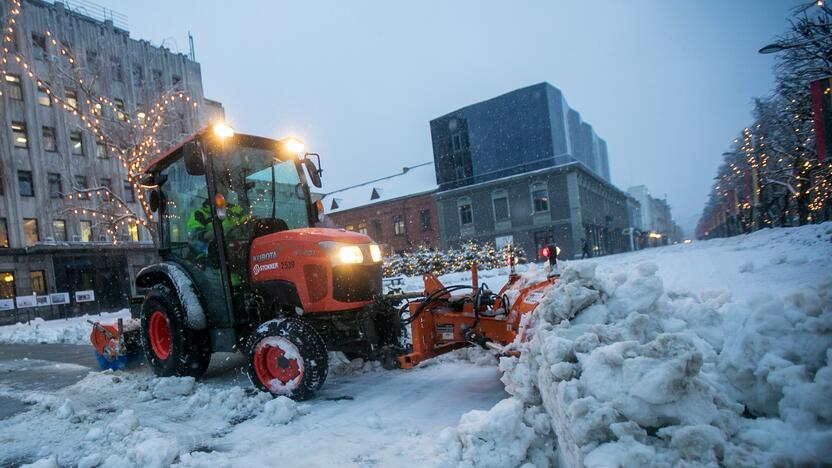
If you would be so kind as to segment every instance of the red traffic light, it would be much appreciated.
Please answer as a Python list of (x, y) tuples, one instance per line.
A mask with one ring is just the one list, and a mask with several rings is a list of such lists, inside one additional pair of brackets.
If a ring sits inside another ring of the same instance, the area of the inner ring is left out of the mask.
[(549, 258), (550, 254), (550, 250), (548, 246), (547, 247), (543, 247), (541, 251), (541, 255), (544, 257)]

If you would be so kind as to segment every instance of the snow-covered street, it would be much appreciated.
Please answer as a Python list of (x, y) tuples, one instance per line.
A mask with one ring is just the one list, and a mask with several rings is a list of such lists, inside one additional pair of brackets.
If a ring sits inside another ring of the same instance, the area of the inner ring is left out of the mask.
[[(832, 386), (829, 363), (832, 340), (832, 224), (762, 231), (747, 236), (678, 245), (564, 264), (564, 277), (550, 291), (535, 316), (531, 341), (521, 345), (522, 357), (503, 360), (499, 366), (480, 352), (462, 352), (430, 361), (413, 370), (384, 371), (369, 364), (334, 362), (329, 380), (315, 399), (302, 403), (255, 392), (242, 371), (240, 355), (217, 355), (204, 379), (154, 378), (146, 368), (117, 372), (92, 372), (76, 383), (60, 389), (23, 390), (1, 381), (0, 405), (9, 398), (26, 401), (29, 410), (2, 421), (0, 465), (41, 461), (42, 466), (275, 466), (511, 466), (560, 462), (593, 466), (700, 465), (784, 465), (832, 463)], [(57, 363), (7, 358), (0, 365), (4, 375)], [(20, 325), (0, 328), (0, 340), (23, 342), (26, 330)], [(481, 279), (496, 287), (503, 282), (504, 270), (481, 274)], [(442, 277), (447, 284), (465, 282), (470, 275), (462, 273)], [(543, 269), (532, 265), (524, 275), (541, 276)], [(60, 372), (77, 369), (70, 364), (60, 364)], [(64, 333), (50, 333), (59, 342)], [(418, 280), (407, 279), (411, 289)]]

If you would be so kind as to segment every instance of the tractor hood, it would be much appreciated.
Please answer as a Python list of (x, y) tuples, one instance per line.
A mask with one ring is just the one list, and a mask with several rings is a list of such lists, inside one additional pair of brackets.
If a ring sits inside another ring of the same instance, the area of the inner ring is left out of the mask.
[(366, 235), (342, 229), (324, 228), (299, 228), (280, 232), (268, 235), (263, 237), (271, 240), (297, 242), (306, 242), (315, 243), (327, 241), (351, 244), (366, 244), (372, 242), (371, 238)]

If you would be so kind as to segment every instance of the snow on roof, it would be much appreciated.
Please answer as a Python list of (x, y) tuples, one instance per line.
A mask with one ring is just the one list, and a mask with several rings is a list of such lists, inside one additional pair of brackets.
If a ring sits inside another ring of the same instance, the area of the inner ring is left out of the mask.
[(325, 195), (322, 200), (326, 214), (344, 211), (354, 208), (387, 201), (406, 196), (433, 191), (437, 189), (436, 179), (433, 162), (427, 162), (410, 167), (404, 167), (401, 172), (330, 192)]

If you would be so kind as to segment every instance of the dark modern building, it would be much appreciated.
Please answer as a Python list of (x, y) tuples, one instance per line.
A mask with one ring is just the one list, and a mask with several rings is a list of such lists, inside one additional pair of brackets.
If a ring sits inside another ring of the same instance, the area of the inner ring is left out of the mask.
[(497, 97), (468, 106), (432, 120), (430, 124), (437, 177), (440, 191), (493, 180), (540, 169), (578, 162), (609, 183), (610, 177), (606, 142), (595, 134), (592, 126), (582, 120), (580, 114), (569, 106), (560, 90), (545, 82), (506, 93)]

